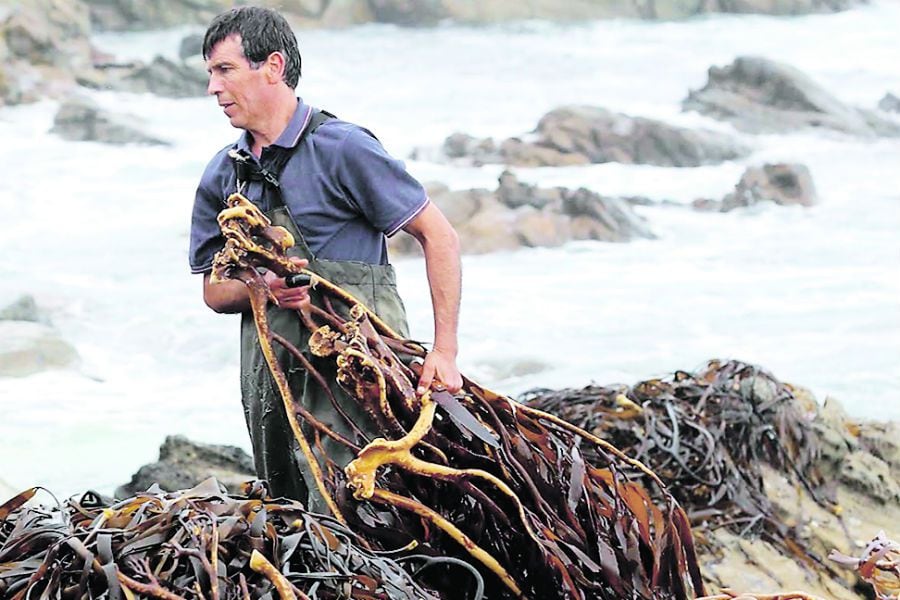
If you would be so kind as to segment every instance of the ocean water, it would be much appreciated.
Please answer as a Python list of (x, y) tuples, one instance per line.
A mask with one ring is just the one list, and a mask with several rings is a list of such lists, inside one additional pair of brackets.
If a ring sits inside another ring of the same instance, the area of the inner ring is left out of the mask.
[[(900, 140), (860, 140), (836, 133), (741, 136), (756, 152), (742, 161), (692, 169), (618, 165), (514, 170), (522, 180), (541, 185), (585, 186), (605, 194), (634, 194), (686, 203), (699, 196), (720, 197), (730, 190), (748, 165), (785, 160), (809, 166), (821, 199), (813, 208), (765, 206), (723, 214), (700, 214), (677, 206), (638, 208), (659, 239), (620, 244), (586, 242), (464, 258), (464, 294), (460, 330), (460, 366), (467, 375), (498, 391), (514, 395), (530, 388), (626, 383), (702, 366), (710, 358), (734, 358), (763, 365), (781, 379), (809, 387), (821, 401), (831, 395), (856, 417), (900, 419)], [(180, 432), (197, 440), (250, 447), (240, 409), (237, 379), (237, 318), (213, 314), (202, 304), (200, 278), (189, 274), (186, 257), (193, 190), (207, 159), (236, 135), (211, 98), (174, 100), (134, 94), (91, 92), (98, 103), (135, 115), (147, 131), (173, 141), (170, 149), (66, 142), (49, 133), (57, 102), (0, 109), (0, 207), (5, 215), (0, 242), (0, 307), (26, 293), (32, 294), (83, 359), (78, 368), (0, 380), (0, 478), (16, 488), (42, 484), (63, 497), (90, 488), (109, 493), (141, 465), (155, 459), (164, 435)], [(611, 21), (566, 25), (533, 22), (496, 26), (407, 30), (384, 26), (299, 33), (305, 68), (299, 91), (305, 100), (372, 129), (394, 155), (405, 157), (416, 147), (435, 147), (452, 131), (500, 137), (527, 133), (546, 111), (567, 103), (590, 104), (688, 126), (733, 131), (730, 126), (679, 109), (689, 90), (704, 85), (708, 68), (753, 53), (794, 64), (845, 102), (872, 109), (887, 91), (900, 92), (899, 2), (884, 1), (841, 14), (790, 18), (720, 16), (675, 23)], [(428, 341), (432, 334), (429, 298), (421, 259), (401, 259), (396, 265), (414, 336)], [(174, 54), (185, 30), (97, 36), (97, 47), (128, 59)], [(454, 188), (494, 187), (501, 167), (464, 168), (408, 160), (408, 168), (423, 181), (441, 181)]]

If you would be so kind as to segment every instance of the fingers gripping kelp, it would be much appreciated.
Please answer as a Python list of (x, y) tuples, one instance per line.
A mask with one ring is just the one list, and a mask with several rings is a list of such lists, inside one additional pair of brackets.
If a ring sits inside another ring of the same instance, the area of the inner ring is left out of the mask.
[[(691, 598), (704, 593), (687, 516), (652, 472), (601, 439), (546, 413), (518, 404), (466, 380), (458, 399), (437, 385), (420, 397), (415, 394), (415, 360), (426, 356), (424, 347), (399, 335), (350, 294), (311, 271), (299, 268), (284, 255), (294, 240), (283, 228), (275, 227), (249, 200), (235, 193), (218, 219), (227, 243), (214, 262), (213, 280), (235, 279), (247, 284), (260, 344), (298, 444), (309, 465), (315, 485), (335, 519), (361, 535), (372, 548), (394, 548), (416, 542), (425, 553), (461, 558), (483, 571), (489, 597), (568, 598)], [(337, 380), (385, 435), (371, 440), (349, 422), (350, 435), (340, 435), (297, 402), (275, 352), (277, 344), (303, 364), (314, 380), (327, 389), (328, 383), (314, 366), (314, 359), (328, 359), (337, 366)], [(265, 307), (273, 299), (261, 270), (269, 269), (279, 276), (304, 275), (323, 301), (300, 314), (302, 323), (310, 332), (309, 355), (270, 330)], [(324, 437), (337, 442), (357, 457), (344, 468), (327, 452)], [(636, 470), (646, 475), (647, 489), (625, 475)], [(590, 448), (594, 458), (586, 462), (581, 448)]]

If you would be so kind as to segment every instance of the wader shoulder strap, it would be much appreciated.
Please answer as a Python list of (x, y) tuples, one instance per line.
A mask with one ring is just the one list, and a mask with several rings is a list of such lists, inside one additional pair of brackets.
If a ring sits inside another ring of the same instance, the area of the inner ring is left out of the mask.
[[(249, 181), (265, 181), (268, 186), (280, 192), (279, 178), (285, 166), (304, 139), (313, 133), (320, 125), (336, 116), (327, 111), (314, 108), (309, 122), (299, 137), (295, 146), (290, 149), (271, 147), (274, 151), (272, 160), (268, 168), (261, 167), (245, 150), (231, 149), (228, 154), (233, 161), (239, 191), (242, 187), (242, 184)], [(280, 194), (272, 194), (277, 197), (280, 202)]]

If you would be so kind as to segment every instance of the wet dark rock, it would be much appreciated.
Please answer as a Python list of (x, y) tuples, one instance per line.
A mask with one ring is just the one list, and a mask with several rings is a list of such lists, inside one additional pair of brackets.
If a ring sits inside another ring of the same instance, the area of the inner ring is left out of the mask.
[(160, 448), (159, 458), (157, 462), (142, 466), (132, 477), (129, 483), (117, 488), (115, 495), (119, 498), (129, 497), (147, 489), (155, 484), (167, 492), (190, 488), (209, 477), (214, 477), (231, 492), (238, 492), (241, 483), (255, 478), (253, 459), (245, 452), (236, 446), (205, 444), (192, 441), (183, 436), (175, 435), (167, 437)]
[(83, 96), (77, 96), (68, 100), (62, 104), (54, 119), (54, 125), (51, 131), (70, 141), (94, 141), (118, 145), (125, 144), (168, 145), (169, 142), (143, 132), (138, 127), (140, 123), (137, 117), (123, 113), (115, 113), (100, 108), (95, 102)]
[(714, 66), (710, 68), (706, 86), (699, 90), (692, 90), (683, 103), (683, 109), (697, 111), (703, 114), (732, 123), (737, 129), (753, 133), (778, 133), (817, 128), (832, 130), (863, 137), (900, 136), (900, 124), (880, 116), (877, 112), (849, 106), (843, 103), (801, 71), (792, 66), (761, 57), (739, 57), (732, 64), (722, 67)]
[(739, 208), (748, 207), (765, 202), (773, 202), (779, 205), (791, 205), (812, 206), (817, 200), (817, 193), (808, 169), (805, 165), (780, 163), (749, 167), (744, 173), (733, 191), (720, 200), (700, 198), (693, 202), (693, 207), (700, 210), (726, 212)]

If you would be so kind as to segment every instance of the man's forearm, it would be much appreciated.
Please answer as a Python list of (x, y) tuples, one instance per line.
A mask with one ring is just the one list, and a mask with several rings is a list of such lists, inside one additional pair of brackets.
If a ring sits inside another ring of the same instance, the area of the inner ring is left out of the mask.
[(240, 313), (250, 309), (249, 293), (246, 286), (243, 282), (231, 280), (213, 284), (210, 280), (210, 274), (205, 274), (203, 280), (203, 295), (205, 303), (214, 311), (220, 313)]
[(434, 317), (434, 349), (455, 357), (458, 350), (457, 334), (461, 293), (461, 268), (458, 238), (453, 230), (449, 229), (433, 239), (425, 238), (422, 243), (426, 264), (426, 270), (432, 301)]

